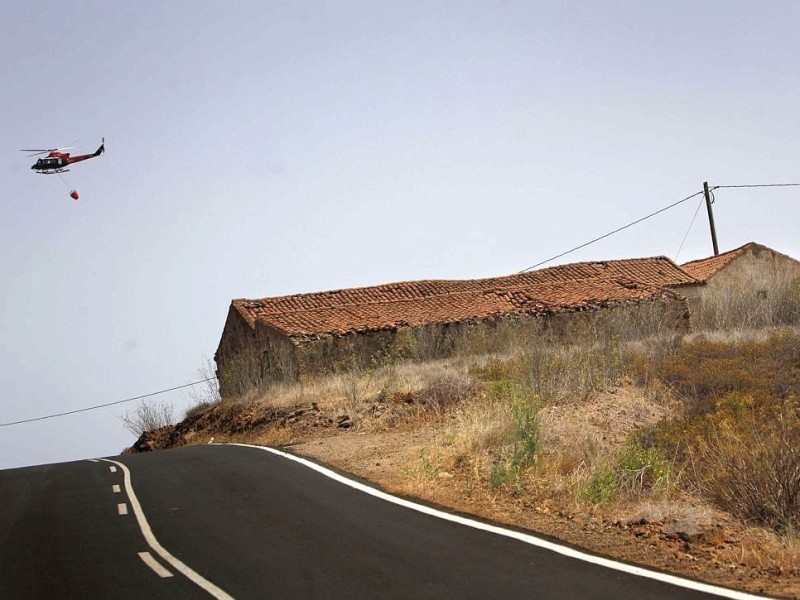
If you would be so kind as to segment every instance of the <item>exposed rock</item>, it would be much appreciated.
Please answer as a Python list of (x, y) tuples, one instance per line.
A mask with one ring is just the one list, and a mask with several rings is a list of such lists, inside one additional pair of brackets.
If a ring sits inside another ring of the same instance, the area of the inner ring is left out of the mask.
[(696, 542), (702, 539), (705, 532), (702, 528), (695, 523), (684, 521), (679, 521), (662, 526), (662, 533), (669, 538), (676, 538), (686, 542)]

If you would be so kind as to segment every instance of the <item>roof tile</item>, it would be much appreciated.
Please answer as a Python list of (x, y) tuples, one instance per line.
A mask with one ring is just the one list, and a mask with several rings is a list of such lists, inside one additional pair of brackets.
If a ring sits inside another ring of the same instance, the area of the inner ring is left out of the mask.
[(711, 257), (688, 262), (682, 265), (682, 268), (693, 277), (701, 282), (705, 282), (711, 277), (740, 255), (744, 254), (748, 250), (756, 246), (755, 242), (751, 242), (740, 247), (724, 253)]
[(377, 303), (354, 304), (261, 314), (257, 311), (252, 318), (279, 330), (291, 337), (297, 338), (332, 335), (388, 329), (404, 326), (415, 326), (433, 323), (447, 323), (482, 320), (513, 314), (533, 315), (566, 310), (579, 310), (598, 306), (643, 300), (669, 294), (666, 290), (649, 286), (632, 286), (606, 280), (582, 280), (529, 286), (514, 290), (476, 290), (405, 300), (393, 300)]
[(472, 280), (427, 280), (259, 299), (235, 299), (232, 304), (253, 328), (257, 321), (283, 332), (290, 337), (299, 338), (388, 329), (404, 326), (482, 320), (510, 314), (539, 314), (564, 310), (578, 310), (621, 302), (636, 301), (665, 294), (663, 286), (697, 283), (692, 277), (666, 257), (577, 263), (500, 277)]

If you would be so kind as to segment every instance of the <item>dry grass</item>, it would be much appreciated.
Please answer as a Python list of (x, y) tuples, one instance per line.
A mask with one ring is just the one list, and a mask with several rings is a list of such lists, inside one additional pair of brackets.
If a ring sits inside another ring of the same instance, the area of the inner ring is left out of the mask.
[(354, 369), (349, 371), (316, 375), (301, 379), (295, 383), (277, 383), (263, 389), (250, 391), (234, 398), (225, 398), (225, 402), (243, 402), (258, 401), (274, 408), (284, 408), (315, 402), (323, 402), (331, 406), (347, 408), (382, 395), (418, 394), (435, 383), (468, 375), (469, 363), (458, 359), (438, 359), (421, 364), (408, 361), (389, 364), (372, 369)]
[(460, 473), (468, 482), (470, 487), (481, 486), (485, 484), (493, 468), (497, 469), (513, 460), (515, 432), (515, 423), (513, 410), (509, 396), (496, 392), (483, 395), (472, 402), (460, 405), (453, 411), (451, 422), (442, 435), (432, 444), (431, 452), (437, 456), (445, 469)]
[(738, 328), (733, 330), (713, 329), (707, 329), (694, 332), (682, 337), (680, 341), (681, 345), (685, 345), (700, 342), (707, 342), (721, 344), (739, 344), (749, 342), (764, 342), (775, 335), (778, 332), (784, 332), (796, 335), (800, 335), (800, 326), (796, 325), (785, 325), (775, 328), (760, 328), (756, 329), (748, 328)]
[[(405, 398), (414, 409), (411, 416), (429, 415), (438, 418), (449, 414), (450, 427), (419, 461), (423, 476), (443, 470), (461, 472), (474, 488), (509, 489), (517, 496), (534, 489), (541, 494), (576, 498), (597, 469), (616, 461), (616, 453), (631, 431), (663, 416), (666, 407), (658, 393), (643, 401), (627, 396), (617, 403), (611, 393), (599, 401), (596, 395), (604, 390), (614, 390), (627, 376), (626, 358), (643, 322), (632, 321), (625, 311), (610, 312), (608, 317), (579, 319), (572, 327), (572, 343), (557, 343), (534, 321), (518, 328), (502, 326), (483, 337), (472, 332), (469, 349), (451, 358), (422, 361), (407, 360), (308, 378), (291, 385), (279, 384), (233, 399), (225, 399), (222, 404), (255, 403), (274, 409), (316, 403), (355, 417), (355, 430), (370, 431), (391, 426), (392, 412), (381, 412), (381, 419), (371, 418), (367, 404)], [(661, 355), (674, 346), (673, 333), (666, 334), (666, 341), (658, 335), (663, 324), (648, 312), (644, 332), (650, 341), (646, 346), (651, 355)], [(479, 342), (505, 348), (504, 353), (473, 354)], [(573, 423), (574, 431), (559, 430), (558, 419)]]
[(756, 528), (750, 528), (743, 532), (738, 544), (734, 545), (721, 554), (721, 558), (735, 564), (755, 569), (766, 570), (780, 576), (792, 576), (797, 577), (800, 573), (800, 539), (797, 534), (780, 536), (768, 531)]
[(790, 325), (796, 325), (800, 320), (800, 278), (796, 277), (793, 272), (785, 272), (770, 284), (768, 289), (759, 289), (757, 284), (721, 295), (709, 296), (701, 302), (694, 318), (695, 325), (699, 330), (724, 331), (730, 332), (745, 331)]
[(678, 521), (703, 526), (707, 526), (727, 520), (726, 515), (718, 509), (698, 498), (687, 494), (677, 494), (672, 497), (661, 497), (634, 498), (629, 502), (624, 502), (617, 505), (616, 517), (626, 522), (641, 522), (652, 523)]

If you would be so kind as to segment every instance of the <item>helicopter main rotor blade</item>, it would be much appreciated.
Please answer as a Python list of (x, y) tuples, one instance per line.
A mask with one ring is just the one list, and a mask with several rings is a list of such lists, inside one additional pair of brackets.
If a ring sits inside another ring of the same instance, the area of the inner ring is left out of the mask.
[(23, 149), (20, 151), (29, 152), (34, 153), (27, 156), (36, 156), (42, 154), (58, 151), (68, 150), (74, 148), (74, 146), (66, 146), (68, 147), (63, 147), (47, 149)]
[(42, 152), (50, 152), (70, 149), (74, 148), (78, 140), (74, 140), (70, 142), (68, 146), (48, 148), (49, 149), (21, 149), (20, 151), (41, 153)]

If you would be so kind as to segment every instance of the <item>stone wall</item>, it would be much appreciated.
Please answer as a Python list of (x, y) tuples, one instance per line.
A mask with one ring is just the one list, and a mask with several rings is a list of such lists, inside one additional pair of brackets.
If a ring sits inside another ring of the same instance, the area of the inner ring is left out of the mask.
[(629, 302), (582, 311), (561, 311), (553, 314), (527, 315), (511, 315), (478, 321), (428, 325), (365, 333), (356, 333), (305, 340), (295, 345), (295, 354), (298, 376), (308, 376), (333, 371), (372, 368), (393, 360), (409, 359), (424, 360), (460, 354), (466, 355), (503, 352), (514, 346), (523, 347), (527, 344), (546, 344), (555, 342), (609, 339), (613, 336), (621, 341), (656, 335), (687, 332), (689, 328), (689, 315), (686, 300), (676, 294), (669, 294), (662, 297), (638, 302)]
[(565, 310), (548, 314), (530, 315), (516, 314), (469, 322), (442, 323), (361, 333), (300, 339), (290, 339), (279, 331), (259, 321), (253, 328), (235, 308), (231, 307), (221, 341), (215, 357), (221, 395), (225, 397), (239, 395), (253, 389), (277, 383), (286, 383), (327, 372), (374, 368), (391, 361), (407, 359), (424, 360), (460, 354), (465, 355), (503, 352), (512, 347), (576, 340), (599, 341), (613, 336), (623, 340), (688, 330), (688, 313), (686, 300), (677, 294), (666, 292), (662, 296), (648, 300), (596, 307), (590, 310), (573, 311)]
[(219, 345), (214, 357), (217, 367), (216, 373), (219, 384), (220, 395), (226, 397), (241, 394), (258, 384), (261, 380), (260, 356), (258, 350), (258, 344), (255, 331), (234, 306), (230, 306)]
[(704, 285), (678, 290), (686, 295), (697, 329), (721, 329), (758, 327), (787, 324), (796, 324), (800, 322), (800, 262), (762, 246), (752, 246), (708, 279)]

